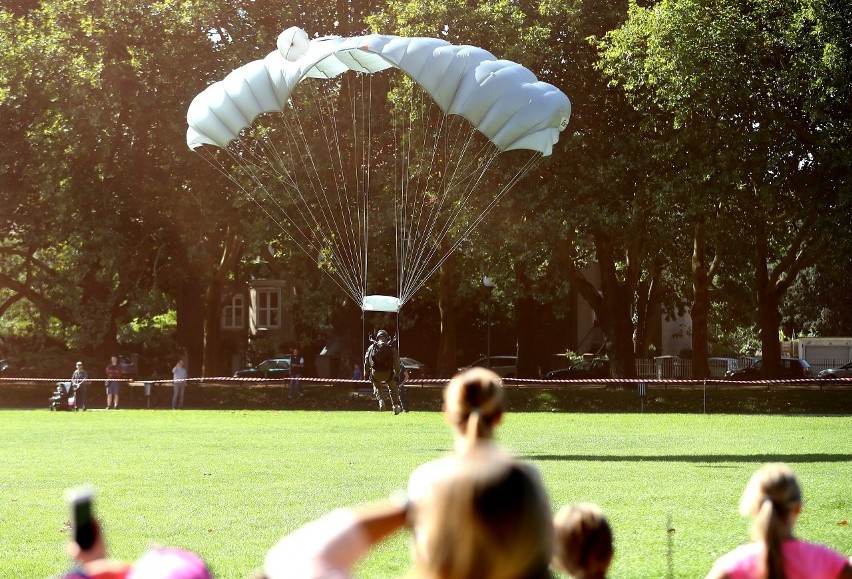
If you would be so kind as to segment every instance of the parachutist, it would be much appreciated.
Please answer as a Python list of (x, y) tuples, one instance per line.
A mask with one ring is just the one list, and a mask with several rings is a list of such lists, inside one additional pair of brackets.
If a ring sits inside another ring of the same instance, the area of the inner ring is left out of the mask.
[[(395, 415), (405, 410), (402, 398), (402, 386), (400, 382), (402, 375), (401, 366), (398, 352), (394, 344), (396, 338), (391, 338), (385, 330), (379, 330), (372, 342), (365, 355), (364, 364), (366, 377), (371, 381), (374, 394), (380, 411), (384, 409), (384, 403), (381, 391), (382, 385), (386, 388), (391, 407)], [(396, 391), (396, 401), (394, 397), (394, 391)]]

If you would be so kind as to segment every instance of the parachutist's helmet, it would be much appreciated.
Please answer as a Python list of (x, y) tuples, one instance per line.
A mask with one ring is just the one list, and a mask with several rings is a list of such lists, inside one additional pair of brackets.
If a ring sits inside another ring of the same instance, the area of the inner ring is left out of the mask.
[(376, 337), (377, 341), (388, 341), (389, 339), (389, 334), (384, 330), (379, 330), (377, 333)]

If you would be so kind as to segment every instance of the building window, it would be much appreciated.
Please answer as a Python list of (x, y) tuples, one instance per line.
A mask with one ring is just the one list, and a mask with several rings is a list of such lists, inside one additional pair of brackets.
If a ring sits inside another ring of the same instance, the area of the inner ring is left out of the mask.
[(224, 329), (241, 329), (245, 327), (245, 309), (244, 296), (240, 294), (232, 296), (230, 303), (226, 304), (222, 312), (222, 318), (221, 327)]
[(256, 294), (257, 298), (256, 321), (258, 329), (272, 329), (280, 327), (280, 296), (278, 288), (274, 289), (258, 289)]

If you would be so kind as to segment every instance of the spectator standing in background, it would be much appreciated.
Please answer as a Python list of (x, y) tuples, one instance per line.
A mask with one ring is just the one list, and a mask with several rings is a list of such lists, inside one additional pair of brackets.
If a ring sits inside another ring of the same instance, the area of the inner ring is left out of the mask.
[(304, 395), (301, 382), (301, 378), (304, 366), (304, 359), (300, 354), (298, 349), (294, 349), (290, 361), (290, 368), (291, 378), (289, 384), (289, 399), (293, 399), (297, 391), (300, 398)]
[(173, 394), (172, 409), (182, 409), (184, 404), (184, 397), (187, 378), (187, 372), (183, 359), (178, 359), (174, 368), (173, 369)]
[(106, 409), (117, 409), (119, 401), (119, 395), (120, 383), (119, 381), (122, 377), (122, 370), (120, 365), (116, 356), (111, 356), (111, 362), (105, 369), (107, 380), (106, 384), (107, 404)]
[(72, 392), (76, 392), (76, 409), (86, 410), (88, 372), (84, 369), (82, 361), (78, 361), (76, 364), (76, 368), (71, 377), (71, 384)]

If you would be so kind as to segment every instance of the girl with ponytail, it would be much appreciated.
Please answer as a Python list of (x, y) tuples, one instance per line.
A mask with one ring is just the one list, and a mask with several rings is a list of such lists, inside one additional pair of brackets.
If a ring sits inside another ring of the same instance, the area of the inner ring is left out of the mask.
[(459, 373), (449, 381), (443, 392), (443, 416), (452, 429), (454, 440), (454, 453), (439, 459), (423, 464), (414, 471), (409, 478), (408, 495), (413, 499), (419, 498), (438, 480), (446, 473), (455, 471), (458, 460), (464, 460), (465, 455), (475, 452), (500, 452), (494, 442), (494, 431), (503, 418), (503, 389), (501, 377), (490, 370), (478, 366)]
[(793, 471), (785, 463), (766, 464), (753, 475), (746, 488), (740, 502), (740, 514), (753, 517), (751, 532), (753, 543), (741, 546), (718, 559), (708, 575), (708, 579), (852, 579), (852, 568), (847, 557), (823, 546), (795, 539), (792, 530), (801, 511), (802, 499), (801, 487)]

